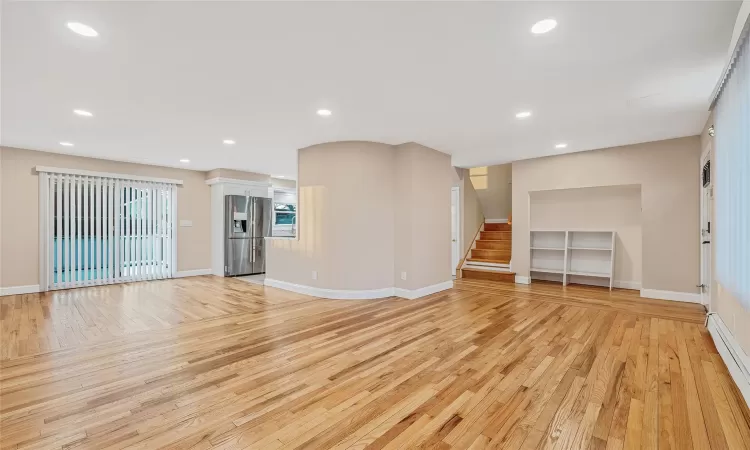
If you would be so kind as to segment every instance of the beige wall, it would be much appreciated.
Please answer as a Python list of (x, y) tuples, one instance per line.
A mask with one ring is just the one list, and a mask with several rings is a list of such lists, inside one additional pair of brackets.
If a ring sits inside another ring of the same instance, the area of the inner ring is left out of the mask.
[[(407, 144), (397, 147), (371, 142), (339, 142), (318, 145), (299, 150), (298, 158), (299, 208), (298, 239), (270, 239), (267, 254), (267, 278), (317, 288), (341, 290), (371, 290), (398, 287), (414, 289), (450, 280), (450, 205), (451, 169), (449, 156), (416, 144)], [(407, 271), (407, 281), (400, 280), (401, 271)], [(312, 278), (312, 271), (317, 271), (317, 280)]]
[(690, 137), (520, 161), (512, 163), (513, 177), (513, 270), (520, 276), (529, 276), (529, 193), (534, 191), (620, 185), (640, 185), (642, 194), (642, 287), (648, 289), (695, 293), (699, 278), (699, 191), (698, 172), (700, 152), (700, 137)]
[(641, 192), (640, 185), (627, 185), (623, 186), (613, 186), (542, 191), (530, 193), (530, 216), (532, 229), (589, 229), (616, 231), (615, 258), (615, 281), (627, 283), (635, 289), (640, 287), (641, 281), (642, 240), (641, 235)]
[[(267, 256), (267, 278), (324, 289), (358, 290), (380, 289), (393, 286), (394, 237), (393, 198), (395, 176), (394, 169), (395, 152), (393, 146), (369, 142), (338, 142), (318, 145), (299, 150), (298, 159), (298, 178), (299, 188), (298, 211), (299, 216), (298, 227), (299, 239), (277, 239), (269, 241)], [(312, 279), (312, 271), (317, 271), (317, 280)]]
[[(395, 250), (394, 277), (396, 287), (412, 290), (440, 283), (451, 279), (451, 204), (452, 170), (450, 156), (432, 149), (413, 143), (396, 146), (396, 189), (394, 193)], [(402, 272), (406, 272), (407, 280), (401, 279)]]
[(39, 278), (38, 176), (34, 170), (35, 166), (45, 166), (165, 178), (180, 179), (185, 183), (177, 191), (177, 220), (192, 220), (192, 227), (177, 227), (177, 270), (181, 271), (210, 268), (210, 189), (206, 184), (204, 172), (119, 162), (4, 147), (0, 148), (2, 196), (0, 200), (0, 206), (2, 221), (0, 238), (1, 258), (0, 287), (38, 285)]
[[(711, 265), (712, 269), (711, 296), (711, 310), (717, 312), (746, 354), (750, 355), (750, 327), (746, 326), (750, 323), (750, 311), (746, 310), (732, 293), (722, 287), (716, 279), (716, 255), (717, 241), (722, 238), (716, 234), (716, 207), (712, 211), (712, 233), (711, 237), (712, 245)], [(716, 203), (716, 173), (717, 161), (720, 156), (715, 151), (712, 138), (708, 135), (708, 129), (713, 123), (713, 114), (711, 114), (701, 135), (701, 147), (704, 152), (709, 152), (711, 161), (711, 177), (714, 188), (714, 206)]]
[(486, 176), (481, 174), (473, 175), (477, 172), (482, 172), (482, 168), (471, 169), (471, 180), (482, 209), (483, 214), (488, 220), (495, 219), (507, 219), (511, 213), (512, 201), (512, 164), (486, 166)]

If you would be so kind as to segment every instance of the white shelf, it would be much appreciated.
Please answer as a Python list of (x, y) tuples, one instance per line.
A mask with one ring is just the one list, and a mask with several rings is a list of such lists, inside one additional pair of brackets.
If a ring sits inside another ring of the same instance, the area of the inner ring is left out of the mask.
[(534, 272), (549, 273), (558, 274), (562, 274), (565, 272), (562, 270), (551, 269), (535, 268), (531, 268), (530, 271)]
[[(604, 278), (609, 279), (609, 287), (612, 288), (614, 271), (615, 231), (570, 229), (568, 230), (531, 230), (530, 235), (530, 273), (537, 273), (532, 278), (550, 280), (549, 276), (545, 277), (544, 274), (552, 274), (561, 275), (563, 285), (567, 285), (570, 276)], [(574, 280), (586, 282), (585, 278)], [(588, 281), (593, 284), (593, 280)]]
[(568, 274), (566, 275), (586, 276), (593, 277), (598, 277), (609, 278), (611, 274), (607, 273), (583, 272), (578, 272), (570, 271), (566, 273)]

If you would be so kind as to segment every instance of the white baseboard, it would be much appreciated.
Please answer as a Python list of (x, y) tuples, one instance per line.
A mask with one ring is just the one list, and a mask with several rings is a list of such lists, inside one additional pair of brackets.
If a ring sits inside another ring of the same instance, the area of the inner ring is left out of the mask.
[(212, 269), (194, 269), (196, 270), (178, 271), (175, 273), (173, 278), (178, 278), (195, 276), (208, 275), (212, 274)]
[(530, 284), (530, 277), (518, 275), (516, 275), (515, 278), (515, 283), (520, 284)]
[(740, 346), (721, 318), (717, 313), (710, 313), (708, 316), (707, 326), (719, 353), (726, 365), (732, 378), (743, 395), (746, 404), (750, 405), (750, 359)]
[(508, 219), (506, 218), (501, 218), (497, 219), (485, 219), (485, 223), (508, 223)]
[(40, 285), (26, 285), (24, 286), (18, 286), (4, 287), (0, 288), (0, 296), (16, 295), (23, 294), (36, 293), (40, 292)]
[(266, 278), (263, 283), (267, 286), (282, 289), (298, 293), (317, 297), (333, 299), (374, 299), (394, 296), (394, 291), (393, 287), (369, 290), (340, 290), (320, 288), (296, 284), (278, 280)]
[(404, 289), (400, 288), (394, 288), (394, 295), (403, 298), (410, 299), (414, 299), (426, 296), (435, 293), (449, 289), (453, 288), (454, 285), (452, 280), (413, 290)]
[(622, 289), (641, 290), (641, 282), (633, 281), (621, 281), (615, 280), (613, 283), (613, 287)]
[(441, 283), (414, 290), (410, 290), (392, 287), (369, 290), (346, 290), (328, 289), (296, 284), (278, 280), (266, 278), (263, 283), (268, 286), (311, 296), (332, 299), (352, 300), (365, 299), (375, 299), (396, 296), (408, 299), (414, 299), (445, 290), (453, 287), (453, 280)]
[(701, 304), (701, 298), (700, 294), (694, 293), (681, 292), (649, 289), (642, 289), (640, 291), (640, 296), (646, 298), (669, 300), (683, 302), (696, 303)]

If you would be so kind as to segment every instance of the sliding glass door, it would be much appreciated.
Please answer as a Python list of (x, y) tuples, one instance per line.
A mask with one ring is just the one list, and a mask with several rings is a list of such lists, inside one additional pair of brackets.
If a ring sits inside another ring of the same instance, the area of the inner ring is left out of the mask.
[(40, 173), (40, 223), (42, 242), (40, 257), (42, 269), (42, 288), (46, 290), (134, 281), (168, 278), (174, 274), (174, 184), (59, 173)]

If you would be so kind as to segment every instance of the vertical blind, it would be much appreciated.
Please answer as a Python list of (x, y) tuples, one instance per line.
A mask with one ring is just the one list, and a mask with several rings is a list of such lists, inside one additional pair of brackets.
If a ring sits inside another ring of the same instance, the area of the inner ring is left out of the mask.
[(175, 184), (61, 173), (45, 172), (40, 174), (40, 217), (41, 239), (40, 260), (42, 287), (46, 290), (166, 278), (173, 276), (175, 255), (174, 200)]
[(748, 41), (746, 38), (740, 47), (715, 106), (714, 113), (716, 169), (716, 278), (723, 288), (728, 290), (738, 298), (745, 308), (750, 309), (750, 59)]

